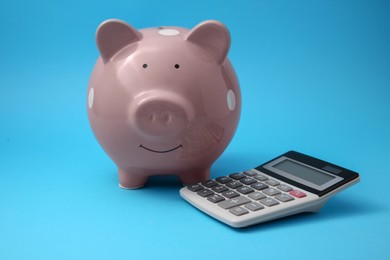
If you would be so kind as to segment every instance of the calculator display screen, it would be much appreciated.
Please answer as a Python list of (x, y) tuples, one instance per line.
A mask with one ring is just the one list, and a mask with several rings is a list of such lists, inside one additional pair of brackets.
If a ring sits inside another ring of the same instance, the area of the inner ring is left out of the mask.
[(290, 160), (286, 158), (286, 159), (272, 166), (273, 167), (280, 170), (290, 174), (299, 178), (305, 180), (314, 184), (320, 186), (334, 179), (335, 179), (335, 177), (331, 175), (327, 174), (322, 171), (316, 170), (315, 168), (309, 167), (303, 164)]

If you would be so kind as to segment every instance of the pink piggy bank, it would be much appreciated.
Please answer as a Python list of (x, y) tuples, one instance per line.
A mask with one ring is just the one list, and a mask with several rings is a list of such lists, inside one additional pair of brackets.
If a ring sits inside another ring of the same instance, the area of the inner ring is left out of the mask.
[(96, 63), (89, 83), (87, 105), (88, 115), (91, 127), (99, 143), (118, 167), (120, 187), (131, 189), (144, 186), (149, 176), (175, 174), (186, 184), (203, 181), (210, 178), (210, 167), (226, 148), (233, 136), (238, 124), (241, 107), (241, 98), (238, 80), (227, 55), (230, 47), (230, 34), (226, 27), (218, 21), (204, 21), (190, 30), (184, 28), (167, 26), (137, 30), (123, 21), (111, 19), (102, 23), (97, 29), (96, 38), (100, 56)]

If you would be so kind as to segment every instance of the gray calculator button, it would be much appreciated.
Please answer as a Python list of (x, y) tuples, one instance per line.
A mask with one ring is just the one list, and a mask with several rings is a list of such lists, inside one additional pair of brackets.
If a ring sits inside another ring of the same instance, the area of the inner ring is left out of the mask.
[(249, 202), (251, 201), (247, 198), (240, 196), (235, 198), (223, 201), (217, 204), (221, 207), (225, 209), (229, 209)]
[(207, 197), (207, 196), (215, 194), (213, 192), (207, 189), (203, 189), (201, 190), (200, 190), (196, 193), (199, 195), (203, 197)]
[(271, 179), (267, 180), (266, 179), (265, 183), (271, 186), (276, 186), (280, 184), (278, 181)]
[(249, 211), (241, 207), (236, 207), (234, 208), (229, 210), (229, 212), (237, 216), (239, 216), (249, 213)]
[(209, 181), (205, 181), (201, 183), (202, 185), (208, 188), (210, 188), (214, 186), (217, 186), (218, 184), (218, 183), (212, 180), (207, 180)]
[(294, 200), (294, 198), (286, 194), (280, 194), (274, 197), (276, 198), (276, 199), (282, 202), (287, 202), (293, 200)]
[(285, 192), (291, 191), (293, 189), (289, 186), (284, 184), (280, 184), (282, 185), (277, 186), (278, 189)]
[(235, 190), (243, 194), (248, 194), (254, 191), (252, 188), (246, 186), (240, 187)]
[(259, 200), (267, 197), (263, 194), (259, 192), (254, 192), (250, 194), (249, 193), (248, 197), (254, 200)]
[(279, 204), (279, 202), (272, 198), (267, 198), (260, 200), (260, 204), (261, 202), (262, 204), (270, 207), (275, 205)]
[(228, 190), (228, 188), (226, 188), (226, 187), (222, 185), (217, 185), (219, 186), (215, 186), (211, 188), (214, 192), (220, 193)]
[(262, 190), (268, 188), (269, 186), (263, 183), (259, 182), (252, 184), (249, 186), (257, 190)]
[(269, 178), (263, 175), (259, 174), (259, 175), (254, 176), (254, 178), (260, 181), (264, 181), (268, 179)]
[(189, 190), (194, 192), (204, 189), (204, 187), (198, 184), (194, 184), (192, 185), (188, 185), (187, 187)]
[(226, 184), (225, 185), (230, 188), (235, 189), (244, 185), (240, 182), (238, 181), (232, 181)]
[(245, 171), (243, 172), (245, 175), (253, 177), (254, 176), (258, 174), (256, 171), (250, 170)]
[(246, 185), (248, 185), (258, 182), (254, 179), (249, 177), (245, 177), (247, 178), (240, 179), (240, 182)]
[(222, 184), (228, 183), (228, 182), (232, 181), (232, 179), (228, 177), (224, 176), (216, 178), (216, 181)]
[(225, 200), (225, 198), (217, 194), (213, 194), (215, 195), (208, 196), (207, 199), (212, 202), (215, 203), (217, 203)]
[(229, 177), (234, 179), (237, 180), (241, 179), (246, 177), (246, 175), (243, 175), (245, 174), (239, 172), (239, 173), (230, 174)]
[(270, 188), (263, 190), (263, 193), (267, 194), (265, 195), (273, 196), (277, 195), (281, 193), (280, 191), (274, 188)]
[(253, 202), (243, 205), (248, 209), (252, 211), (256, 211), (264, 208), (261, 204), (254, 202)]
[(239, 196), (239, 193), (236, 192), (231, 190), (227, 190), (229, 191), (222, 192), (221, 195), (223, 195), (225, 197), (230, 199), (235, 197)]

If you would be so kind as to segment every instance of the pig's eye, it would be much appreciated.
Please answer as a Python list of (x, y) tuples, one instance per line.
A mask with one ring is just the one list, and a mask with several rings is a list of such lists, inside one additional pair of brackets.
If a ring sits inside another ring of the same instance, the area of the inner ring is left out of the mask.
[(143, 68), (147, 68), (149, 66), (147, 64), (143, 64)]
[(174, 66), (177, 70), (178, 68), (179, 70), (180, 66), (179, 64), (175, 64)]

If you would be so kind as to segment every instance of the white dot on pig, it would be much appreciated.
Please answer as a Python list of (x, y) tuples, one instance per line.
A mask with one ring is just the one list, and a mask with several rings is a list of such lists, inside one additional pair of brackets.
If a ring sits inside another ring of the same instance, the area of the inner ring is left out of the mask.
[(235, 108), (236, 102), (235, 95), (233, 91), (234, 90), (228, 90), (227, 95), (227, 105), (230, 111), (233, 111)]
[(165, 36), (174, 36), (179, 34), (181, 33), (177, 30), (173, 29), (162, 29), (158, 31), (159, 34)]
[(90, 109), (92, 108), (94, 97), (94, 90), (95, 89), (91, 88), (88, 95), (88, 105)]

